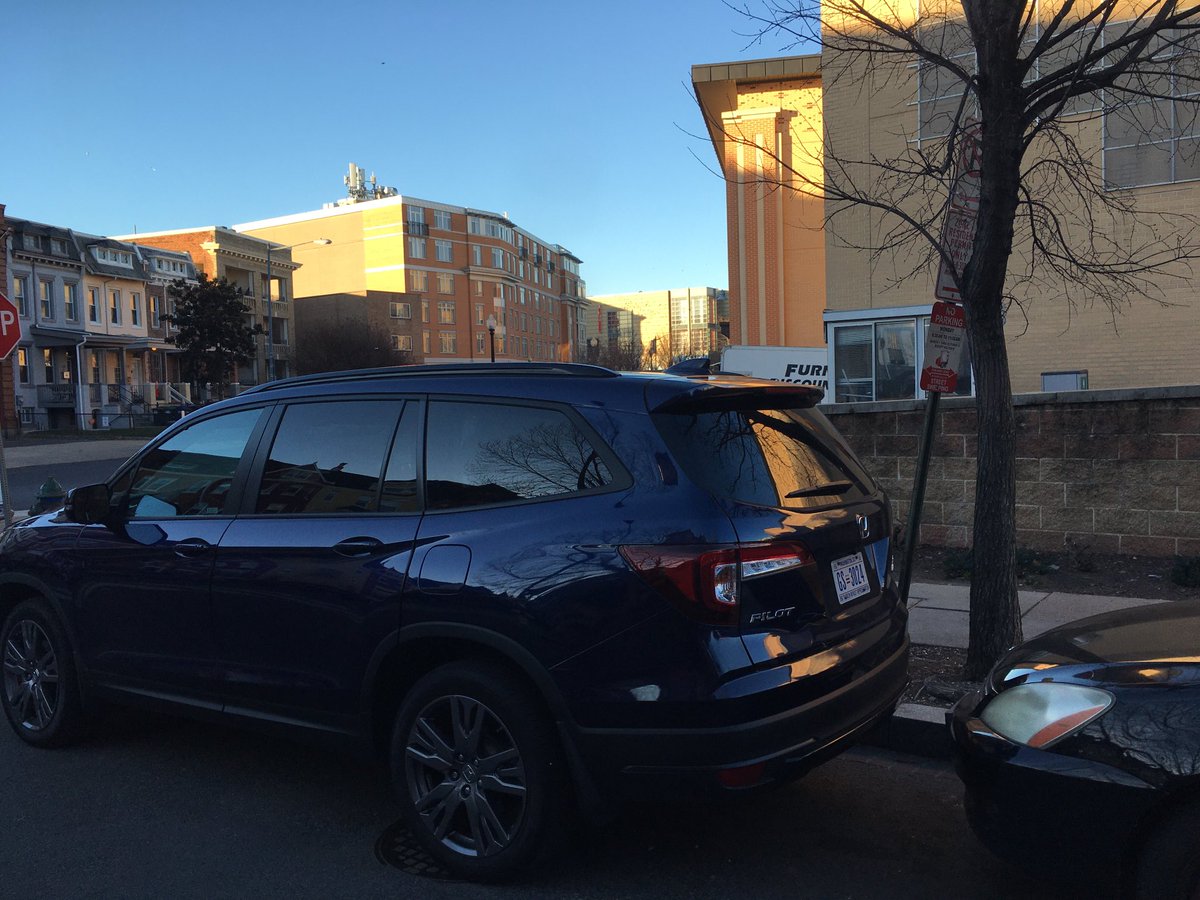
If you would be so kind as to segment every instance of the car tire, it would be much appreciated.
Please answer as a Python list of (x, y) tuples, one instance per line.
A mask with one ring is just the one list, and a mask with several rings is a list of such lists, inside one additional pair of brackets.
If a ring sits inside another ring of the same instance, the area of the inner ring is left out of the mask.
[(1200, 897), (1200, 804), (1193, 804), (1174, 812), (1156, 826), (1138, 854), (1135, 882), (1135, 897), (1141, 900), (1194, 900)]
[(391, 748), (391, 775), (403, 806), (404, 821), (417, 841), (452, 875), (475, 881), (500, 881), (519, 875), (541, 857), (552, 852), (563, 832), (570, 788), (561, 750), (552, 722), (539, 698), (501, 665), (473, 661), (448, 664), (424, 676), (407, 695), (398, 710)]
[(32, 746), (49, 748), (67, 745), (83, 735), (85, 716), (78, 684), (73, 652), (65, 631), (50, 605), (40, 598), (22, 602), (13, 609), (0, 629), (0, 703), (11, 726), (21, 739)]

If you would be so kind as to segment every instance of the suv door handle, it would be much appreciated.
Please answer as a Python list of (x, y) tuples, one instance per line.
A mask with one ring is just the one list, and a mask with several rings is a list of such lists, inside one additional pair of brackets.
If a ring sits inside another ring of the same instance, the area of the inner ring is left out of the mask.
[(356, 537), (346, 539), (334, 545), (332, 549), (340, 555), (348, 557), (355, 557), (368, 556), (385, 546), (381, 540), (370, 537)]
[(175, 553), (180, 556), (187, 557), (191, 557), (198, 556), (212, 549), (213, 545), (201, 538), (191, 538), (176, 542), (174, 546)]

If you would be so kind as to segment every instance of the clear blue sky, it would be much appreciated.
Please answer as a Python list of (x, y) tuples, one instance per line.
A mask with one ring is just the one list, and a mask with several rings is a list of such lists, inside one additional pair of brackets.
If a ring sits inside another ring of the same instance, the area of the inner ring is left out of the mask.
[(718, 0), (654, 2), (314, 2), (102, 3), (12, 3), (4, 15), (5, 139), (0, 145), (0, 197), (11, 215), (102, 234), (235, 223), (314, 209), (345, 194), (341, 178), (352, 160), (407, 195), (508, 213), (517, 224), (580, 255), (590, 295), (693, 285), (727, 286), (724, 194), (690, 87), (691, 64), (766, 57), (786, 52), (777, 37), (749, 47), (749, 22)]

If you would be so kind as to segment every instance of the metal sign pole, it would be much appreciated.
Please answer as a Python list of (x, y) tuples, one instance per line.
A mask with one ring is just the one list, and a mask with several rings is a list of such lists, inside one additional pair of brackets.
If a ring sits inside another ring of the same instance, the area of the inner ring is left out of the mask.
[(903, 559), (899, 586), (901, 601), (907, 606), (910, 586), (912, 578), (913, 561), (919, 536), (919, 532), (938, 407), (940, 402), (940, 392), (929, 392), (926, 408), (926, 415), (922, 440), (917, 463), (903, 547)]
[[(4, 411), (2, 399), (0, 399), (0, 500), (3, 504), (4, 528), (10, 527), (13, 523), (13, 513), (12, 506), (9, 500), (10, 496), (10, 488), (3, 433), (3, 427)], [(7, 364), (6, 360), (3, 364)]]

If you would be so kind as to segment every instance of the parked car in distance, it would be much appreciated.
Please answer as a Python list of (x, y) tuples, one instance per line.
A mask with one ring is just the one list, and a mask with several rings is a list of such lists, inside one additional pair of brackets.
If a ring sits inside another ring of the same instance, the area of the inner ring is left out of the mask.
[(966, 811), (974, 831), (991, 849), (1021, 865), (1056, 871), (1059, 877), (1116, 877), (1134, 897), (1167, 900), (1200, 898), (1200, 601), (1161, 603), (1092, 617), (1049, 631), (1012, 650), (993, 668), (983, 691), (963, 697), (949, 716), (959, 772), (966, 786)]
[(603, 817), (618, 799), (682, 781), (739, 791), (792, 778), (841, 750), (892, 710), (907, 680), (907, 615), (892, 577), (891, 517), (886, 497), (815, 405), (816, 389), (740, 378), (687, 379), (566, 364), (496, 364), (394, 368), (308, 376), (274, 382), (188, 414), (118, 470), (109, 482), (74, 490), (63, 511), (25, 521), (0, 538), (0, 608), (4, 711), (17, 734), (33, 746), (59, 745), (77, 736), (100, 701), (150, 706), (258, 726), (345, 737), (375, 747), (389, 762), (405, 820), (429, 853), (460, 877), (484, 880), (507, 877), (550, 850), (572, 808)]

